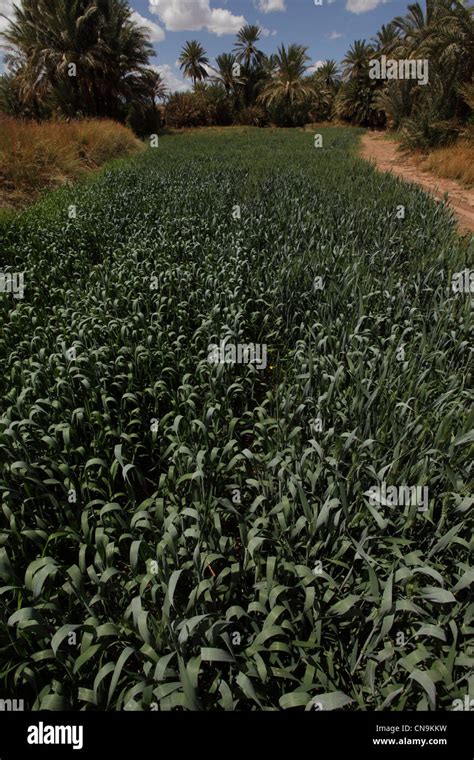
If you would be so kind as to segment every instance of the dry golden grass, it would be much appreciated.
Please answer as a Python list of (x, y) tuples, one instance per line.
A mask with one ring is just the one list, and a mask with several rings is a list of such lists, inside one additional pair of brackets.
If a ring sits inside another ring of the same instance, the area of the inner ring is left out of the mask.
[(420, 158), (420, 162), (421, 168), (428, 170), (439, 176), (457, 180), (469, 187), (474, 186), (474, 141), (470, 140), (461, 140), (452, 145), (434, 150), (426, 157)]
[(350, 128), (348, 123), (336, 118), (332, 120), (313, 122), (308, 123), (301, 127), (302, 131), (307, 132), (311, 132), (319, 128), (342, 127)]
[(109, 160), (126, 156), (143, 149), (143, 145), (129, 129), (115, 122), (107, 120), (85, 120), (81, 121), (36, 123), (3, 117), (0, 121), (0, 206), (17, 207), (34, 198), (44, 189), (50, 189), (77, 178), (89, 171), (95, 170)]

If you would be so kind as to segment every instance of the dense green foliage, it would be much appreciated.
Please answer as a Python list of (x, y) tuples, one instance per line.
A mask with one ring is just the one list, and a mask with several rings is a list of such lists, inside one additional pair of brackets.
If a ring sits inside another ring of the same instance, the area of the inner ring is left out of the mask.
[[(193, 82), (193, 92), (169, 93), (167, 120), (170, 127), (185, 127), (235, 124), (294, 126), (325, 120), (341, 120), (360, 126), (387, 126), (402, 132), (405, 147), (424, 148), (448, 143), (458, 136), (472, 137), (472, 99), (474, 67), (474, 7), (461, 0), (428, 0), (409, 4), (406, 13), (383, 26), (371, 40), (354, 40), (341, 63), (328, 59), (315, 71), (307, 54), (308, 48), (299, 44), (280, 45), (277, 51), (268, 56), (261, 50), (262, 28), (246, 24), (237, 34), (233, 49), (218, 55), (212, 66), (202, 43), (195, 39), (185, 42), (178, 60), (184, 77)], [(157, 102), (167, 98), (166, 88), (159, 73), (148, 66), (152, 49), (145, 30), (135, 24), (126, 0), (24, 0), (4, 36), (8, 46), (8, 73), (0, 79), (0, 110), (12, 116), (47, 118), (54, 116), (105, 116), (126, 121), (140, 136), (155, 133), (162, 121)], [(428, 61), (428, 82), (421, 85), (417, 79), (383, 79), (370, 77), (370, 63), (383, 57), (392, 61)], [(77, 67), (77, 77), (68, 75), (71, 64)]]
[[(323, 148), (315, 149), (310, 133), (280, 130), (190, 134), (162, 139), (159, 146), (87, 183), (64, 189), (1, 227), (4, 271), (25, 271), (25, 300), (0, 296), (1, 363), (0, 684), (1, 695), (24, 697), (29, 709), (303, 709), (316, 697), (324, 709), (451, 709), (453, 699), (472, 693), (473, 573), (467, 564), (472, 531), (472, 327), (469, 295), (451, 292), (450, 276), (472, 262), (472, 246), (455, 236), (454, 219), (421, 191), (375, 170), (352, 155), (358, 131), (324, 129)], [(208, 346), (222, 339), (268, 344), (269, 366), (209, 364)], [(380, 482), (429, 486), (429, 508), (369, 505), (366, 490)]]
[(2, 79), (0, 89), (0, 109), (12, 116), (24, 116), (39, 119), (55, 116), (66, 117), (105, 117), (127, 121), (140, 132), (140, 122), (154, 130), (160, 121), (155, 102), (165, 96), (165, 90), (159, 74), (148, 65), (154, 51), (148, 40), (148, 32), (134, 22), (129, 4), (124, 0), (22, 0), (15, 7), (14, 16), (3, 35), (2, 41), (7, 47), (8, 72)]
[[(410, 4), (405, 15), (396, 17), (389, 25), (383, 26), (371, 42), (357, 41), (350, 48), (344, 60), (349, 79), (342, 87), (337, 97), (335, 110), (338, 115), (358, 124), (375, 125), (387, 122), (389, 126), (404, 131), (404, 146), (425, 148), (447, 142), (464, 131), (472, 113), (472, 107), (464, 90), (472, 86), (474, 71), (474, 7), (460, 0), (426, 0), (425, 7), (419, 2)], [(381, 56), (397, 61), (419, 60), (427, 61), (429, 73), (425, 85), (413, 79), (374, 80), (369, 77), (370, 60), (381, 60)]]
[[(217, 58), (217, 69), (213, 74), (209, 67), (197, 69), (201, 84), (199, 100), (194, 92), (180, 95), (180, 119), (176, 121), (174, 103), (170, 111), (170, 123), (179, 127), (219, 123), (212, 108), (206, 109), (206, 80), (217, 82), (228, 102), (226, 112), (233, 111), (233, 121), (242, 122), (242, 110), (257, 107), (264, 112), (248, 122), (263, 126), (269, 121), (280, 126), (292, 126), (324, 120), (339, 119), (361, 126), (387, 126), (402, 132), (404, 146), (427, 148), (449, 142), (459, 135), (472, 136), (472, 96), (474, 65), (474, 30), (473, 7), (458, 0), (427, 0), (425, 10), (419, 2), (409, 5), (406, 14), (383, 26), (371, 41), (357, 40), (349, 47), (341, 66), (329, 59), (311, 73), (306, 48), (298, 44), (282, 45), (276, 54), (266, 56), (259, 48), (261, 30), (254, 26), (244, 27), (239, 34), (234, 56), (226, 52)], [(371, 64), (383, 56), (390, 61), (427, 61), (427, 83), (421, 84), (415, 79), (385, 79), (371, 77)], [(206, 62), (204, 49), (199, 45), (198, 55)], [(242, 70), (236, 73), (234, 64), (242, 63)], [(186, 47), (182, 55), (188, 57)]]

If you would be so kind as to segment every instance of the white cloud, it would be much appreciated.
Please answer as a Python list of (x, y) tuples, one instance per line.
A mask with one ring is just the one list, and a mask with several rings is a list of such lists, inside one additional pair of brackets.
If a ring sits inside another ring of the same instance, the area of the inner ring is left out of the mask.
[(162, 65), (153, 65), (152, 68), (161, 74), (161, 76), (166, 86), (170, 92), (186, 92), (192, 89), (190, 82), (185, 80), (175, 71), (174, 71), (172, 66), (168, 64), (164, 64)]
[(364, 13), (374, 9), (380, 4), (381, 0), (347, 0), (346, 9), (353, 13), (358, 14)]
[(210, 0), (150, 0), (149, 11), (159, 16), (166, 29), (172, 31), (188, 31), (205, 29), (219, 36), (227, 34), (234, 34), (246, 23), (245, 16), (236, 16), (226, 9), (210, 7)]
[(310, 75), (314, 73), (324, 64), (324, 60), (319, 60), (312, 64), (307, 68), (306, 73), (308, 75)]
[(257, 21), (257, 25), (260, 27), (261, 31), (263, 37), (266, 38), (270, 36), (274, 36), (277, 34), (277, 30), (271, 30), (263, 26)]
[(236, 16), (226, 9), (211, 9), (211, 22), (207, 25), (209, 30), (219, 36), (227, 34), (236, 34), (245, 24), (245, 17), (241, 16)]
[(152, 21), (144, 17), (136, 11), (132, 11), (132, 20), (138, 25), (144, 27), (148, 30), (150, 37), (151, 42), (162, 42), (165, 38), (165, 32), (159, 25)]
[(209, 0), (150, 0), (149, 8), (150, 12), (159, 16), (167, 29), (171, 31), (177, 31), (198, 30), (203, 28), (209, 20), (210, 16)]
[(332, 31), (327, 37), (331, 40), (335, 40), (345, 36), (343, 33), (340, 33), (336, 31)]
[[(6, 30), (8, 23), (8, 19), (12, 18), (13, 14), (13, 0), (0, 0), (0, 14), (4, 14), (0, 16), (0, 33)], [(8, 18), (4, 18), (3, 15), (7, 17)]]
[(264, 13), (268, 13), (276, 11), (286, 11), (285, 0), (256, 0), (256, 6), (260, 11)]

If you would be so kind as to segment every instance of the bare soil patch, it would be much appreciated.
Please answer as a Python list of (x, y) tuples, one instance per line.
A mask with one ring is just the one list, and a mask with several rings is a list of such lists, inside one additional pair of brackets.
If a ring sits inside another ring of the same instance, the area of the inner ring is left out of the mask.
[(385, 172), (391, 172), (404, 180), (418, 184), (433, 195), (437, 200), (443, 200), (447, 194), (447, 201), (458, 219), (460, 230), (464, 232), (474, 232), (474, 189), (467, 189), (454, 180), (439, 177), (428, 171), (421, 169), (415, 158), (401, 152), (397, 142), (386, 138), (384, 133), (376, 132), (367, 132), (361, 139), (361, 157), (374, 163), (379, 170)]

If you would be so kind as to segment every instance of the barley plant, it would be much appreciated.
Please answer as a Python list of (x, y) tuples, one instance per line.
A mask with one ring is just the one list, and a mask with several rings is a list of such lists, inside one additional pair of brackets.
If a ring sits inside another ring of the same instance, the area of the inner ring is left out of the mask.
[[(319, 142), (310, 131), (239, 129), (209, 135), (204, 131), (160, 138), (159, 145), (72, 187), (63, 188), (20, 215), (0, 222), (3, 273), (24, 272), (24, 297), (0, 293), (1, 358), (0, 692), (24, 698), (27, 709), (122, 710), (451, 710), (453, 701), (474, 693), (472, 570), (469, 565), (473, 523), (472, 295), (452, 289), (452, 275), (473, 266), (472, 241), (458, 236), (451, 212), (415, 187), (377, 172), (354, 155), (359, 129), (322, 128)], [(209, 362), (210, 344), (265, 344), (266, 364)], [(367, 491), (383, 486), (428, 488), (425, 510), (412, 503), (370, 502)]]

